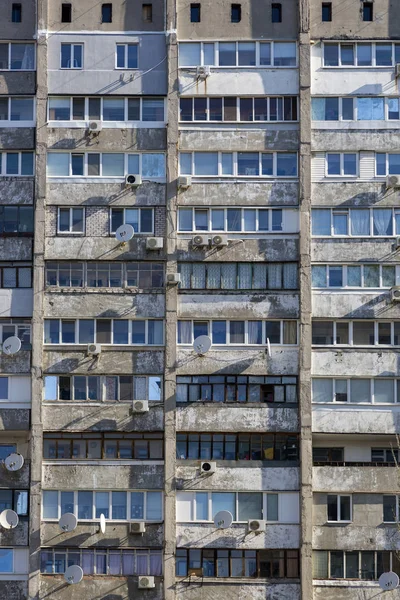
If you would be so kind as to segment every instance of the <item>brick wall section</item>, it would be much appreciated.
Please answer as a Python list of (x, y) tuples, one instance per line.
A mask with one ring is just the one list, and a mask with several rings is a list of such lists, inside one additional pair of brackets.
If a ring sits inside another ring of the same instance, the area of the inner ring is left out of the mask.
[(46, 237), (52, 237), (56, 236), (57, 228), (57, 207), (53, 206), (49, 206), (46, 208), (45, 229), (45, 233)]
[(163, 237), (165, 235), (166, 219), (166, 210), (164, 206), (155, 207), (154, 219), (154, 224), (155, 236)]

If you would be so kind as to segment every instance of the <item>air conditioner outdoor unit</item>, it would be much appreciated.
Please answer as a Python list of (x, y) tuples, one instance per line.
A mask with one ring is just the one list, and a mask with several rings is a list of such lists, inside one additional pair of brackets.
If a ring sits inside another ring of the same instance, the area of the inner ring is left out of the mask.
[(164, 245), (164, 241), (162, 237), (150, 237), (146, 239), (146, 249), (152, 250), (161, 249), (162, 249)]
[(140, 413), (148, 412), (149, 410), (148, 401), (146, 400), (135, 400), (137, 401), (133, 401), (133, 405), (132, 408), (133, 412)]
[(87, 353), (88, 355), (97, 356), (101, 353), (102, 349), (100, 344), (96, 344), (92, 343), (94, 344), (88, 344), (87, 349)]
[(222, 235), (218, 234), (213, 236), (211, 242), (213, 247), (214, 246), (220, 247), (224, 246), (227, 246), (228, 244), (228, 236), (226, 235)]
[(197, 77), (199, 77), (201, 79), (205, 79), (211, 75), (211, 67), (209, 66), (198, 66), (197, 69)]
[(128, 186), (132, 187), (136, 187), (142, 184), (142, 179), (141, 175), (135, 174), (127, 174), (125, 177), (125, 185)]
[(400, 63), (398, 63), (395, 65), (395, 69), (396, 75), (398, 78), (400, 75)]
[(141, 534), (145, 533), (146, 529), (146, 526), (144, 521), (139, 521), (141, 522), (134, 522), (130, 523), (129, 528), (129, 533), (134, 534)]
[(389, 188), (399, 188), (400, 186), (400, 176), (396, 175), (388, 175), (386, 179), (386, 187)]
[(178, 187), (181, 188), (185, 189), (189, 188), (192, 184), (192, 180), (191, 176), (180, 176), (178, 179)]
[(266, 523), (265, 520), (249, 520), (248, 523), (248, 530), (256, 533), (265, 531), (266, 527)]
[(391, 297), (391, 301), (396, 302), (400, 302), (400, 286), (393, 286), (390, 291)]
[(100, 121), (90, 121), (88, 125), (88, 130), (91, 132), (97, 132), (102, 130), (102, 122)]
[(154, 576), (139, 576), (138, 581), (138, 588), (141, 589), (148, 589), (155, 588)]
[(200, 247), (209, 245), (209, 239), (207, 236), (201, 235), (197, 235), (192, 238), (192, 242), (193, 246)]
[(177, 284), (181, 282), (181, 274), (179, 273), (168, 273), (166, 277), (166, 280), (167, 284)]
[(216, 462), (211, 461), (206, 461), (201, 463), (200, 469), (202, 474), (214, 474), (217, 468)]

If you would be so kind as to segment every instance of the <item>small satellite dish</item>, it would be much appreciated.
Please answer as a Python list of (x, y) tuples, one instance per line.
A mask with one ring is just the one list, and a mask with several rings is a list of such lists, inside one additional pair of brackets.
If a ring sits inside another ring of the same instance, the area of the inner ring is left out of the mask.
[(100, 532), (104, 534), (106, 530), (106, 519), (104, 514), (102, 513), (101, 512), (100, 519)]
[(24, 464), (24, 459), (22, 455), (18, 453), (12, 453), (6, 457), (4, 461), (5, 468), (9, 471), (17, 471), (21, 469)]
[(0, 526), (5, 529), (9, 530), (14, 528), (18, 525), (19, 519), (19, 518), (16, 512), (10, 509), (6, 509), (0, 513)]
[(267, 338), (267, 353), (270, 358), (272, 355), (271, 350), (271, 346), (269, 338)]
[(115, 235), (117, 240), (123, 243), (125, 243), (133, 238), (134, 234), (134, 228), (129, 224), (124, 224), (117, 228)]
[(12, 355), (18, 353), (21, 347), (21, 340), (16, 336), (11, 336), (4, 341), (2, 345), (2, 352), (8, 355)]
[(381, 589), (385, 591), (393, 590), (399, 586), (399, 577), (396, 573), (389, 571), (391, 572), (386, 572), (382, 574), (379, 578), (378, 582)]
[(65, 532), (72, 531), (77, 527), (77, 519), (75, 515), (71, 513), (66, 513), (61, 516), (61, 517), (59, 521), (59, 526), (61, 530)]
[(76, 584), (80, 582), (82, 580), (83, 576), (83, 571), (81, 567), (77, 565), (72, 565), (65, 570), (64, 577), (65, 579), (68, 584)]
[(218, 529), (226, 529), (230, 527), (233, 521), (233, 517), (232, 513), (228, 511), (223, 510), (218, 512), (217, 512), (213, 519), (215, 527)]
[(193, 347), (195, 352), (199, 355), (203, 355), (207, 353), (210, 349), (212, 344), (210, 337), (205, 335), (203, 335), (198, 337), (194, 340)]

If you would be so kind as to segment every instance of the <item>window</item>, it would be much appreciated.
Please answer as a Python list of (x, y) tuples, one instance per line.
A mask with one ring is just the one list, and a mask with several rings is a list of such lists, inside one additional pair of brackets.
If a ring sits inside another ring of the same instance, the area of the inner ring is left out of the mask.
[(371, 448), (371, 461), (374, 463), (381, 463), (379, 464), (385, 463), (385, 466), (397, 466), (399, 456), (399, 452), (397, 448)]
[(348, 121), (354, 120), (354, 104), (356, 99), (349, 97), (350, 98), (328, 97), (315, 97), (311, 99), (312, 105), (312, 120), (317, 121)]
[(239, 42), (181, 42), (179, 45), (179, 67), (193, 67), (202, 65), (226, 67), (253, 67), (257, 66), (268, 67), (295, 67), (297, 64), (297, 51), (295, 42)]
[(279, 3), (273, 3), (271, 6), (271, 19), (272, 23), (278, 23), (282, 22), (282, 5)]
[(153, 233), (154, 229), (154, 208), (112, 208), (111, 211), (110, 230), (110, 234), (115, 234), (116, 230), (123, 224), (130, 224), (136, 233)]
[(225, 231), (233, 233), (246, 232), (272, 233), (282, 231), (290, 231), (297, 232), (298, 230), (296, 211), (292, 210), (286, 211), (285, 209), (227, 208), (222, 207), (209, 209), (204, 208), (178, 208), (178, 228), (179, 232), (197, 232), (201, 231), (218, 232)]
[(164, 460), (164, 447), (163, 432), (148, 432), (142, 433), (134, 431), (136, 433), (124, 433), (120, 432), (108, 433), (70, 434), (66, 433), (44, 433), (43, 454), (43, 459), (58, 460), (93, 460)]
[(399, 380), (385, 377), (373, 379), (366, 378), (352, 379), (344, 378), (340, 379), (324, 378), (314, 378), (312, 381), (312, 401), (325, 403), (330, 402), (338, 402), (378, 404), (387, 404), (392, 405), (400, 401), (400, 385)]
[(83, 69), (83, 44), (67, 44), (61, 43), (61, 69)]
[(336, 464), (344, 462), (344, 448), (337, 448), (333, 447), (325, 448), (313, 447), (313, 462), (314, 466), (325, 465), (323, 464), (331, 463)]
[(241, 4), (231, 4), (231, 22), (234, 23), (239, 23), (241, 20)]
[(331, 236), (329, 235), (360, 237), (367, 236), (382, 237), (386, 237), (400, 234), (400, 209), (384, 208), (371, 208), (350, 209), (345, 208), (341, 209), (312, 209), (312, 235)]
[(11, 19), (13, 23), (20, 23), (22, 20), (22, 8), (21, 4), (13, 3), (12, 6), (12, 19)]
[(180, 174), (184, 175), (205, 176), (209, 177), (213, 176), (268, 177), (297, 177), (297, 153), (279, 152), (275, 153), (243, 152), (228, 153), (222, 152), (180, 152)]
[(138, 69), (138, 44), (116, 44), (116, 68), (127, 69)]
[(194, 340), (201, 335), (210, 335), (214, 345), (266, 345), (268, 340), (271, 345), (297, 345), (297, 321), (227, 321), (223, 320), (205, 321), (190, 321), (178, 320), (177, 324), (178, 336), (178, 344), (188, 344), (192, 345)]
[(66, 233), (83, 234), (85, 226), (85, 208), (58, 208), (58, 220), (57, 233)]
[(34, 226), (33, 219), (33, 209), (31, 206), (13, 205), (4, 205), (0, 207), (0, 233), (4, 236), (17, 236), (32, 235)]
[(102, 4), (102, 23), (111, 23), (112, 21), (112, 4), (110, 3), (105, 3), (107, 4)]
[(392, 570), (398, 573), (400, 572), (398, 559), (395, 552), (385, 551), (336, 551), (318, 550), (313, 552), (313, 579), (341, 579), (378, 580), (382, 573)]
[(159, 549), (136, 548), (116, 549), (103, 548), (99, 547), (95, 549), (91, 548), (84, 549), (78, 548), (63, 548), (58, 546), (52, 549), (48, 548), (41, 550), (41, 573), (49, 574), (58, 573), (64, 573), (67, 567), (73, 564), (81, 566), (85, 575), (105, 575), (120, 576), (143, 575), (162, 576), (162, 559), (163, 551)]
[(256, 434), (250, 434), (184, 433), (177, 433), (177, 459), (184, 460), (247, 460), (270, 461), (298, 461), (298, 435), (282, 433)]
[(28, 266), (19, 267), (13, 266), (0, 265), (0, 288), (6, 289), (15, 288), (32, 288), (32, 268)]
[(212, 577), (269, 578), (299, 578), (299, 550), (227, 550), (210, 548), (206, 549), (192, 549), (176, 548), (176, 577), (187, 577), (192, 569), (202, 569), (202, 577)]
[(49, 401), (63, 400), (68, 401), (117, 402), (132, 402), (132, 400), (145, 400), (157, 402), (162, 402), (162, 382), (159, 376), (136, 375), (132, 376), (124, 375), (110, 375), (102, 376), (92, 375), (88, 376), (82, 375), (66, 376), (46, 375), (45, 379), (44, 400)]
[(351, 495), (327, 495), (327, 514), (328, 522), (352, 522), (352, 516), (351, 509), (352, 511)]
[(13, 510), (21, 517), (28, 516), (29, 507), (28, 494), (28, 490), (22, 490), (0, 489), (0, 513), (4, 510), (9, 509)]
[[(297, 110), (297, 97), (293, 96), (285, 96), (281, 97), (257, 97), (251, 98), (247, 97), (243, 98), (235, 97), (198, 97), (194, 98), (180, 97), (180, 121), (220, 121), (232, 122), (241, 121), (245, 122), (252, 121), (297, 121), (298, 117)], [(227, 161), (231, 153), (222, 153), (222, 160)]]
[(28, 71), (35, 70), (35, 44), (31, 43), (0, 43), (0, 70), (17, 70)]
[[(373, 264), (353, 265), (333, 265), (312, 265), (312, 286), (315, 288), (390, 288), (396, 285), (396, 266), (392, 265)], [(397, 327), (395, 327), (395, 336)]]
[(200, 17), (201, 5), (197, 3), (193, 3), (191, 4), (190, 5), (190, 21), (195, 23), (200, 22), (201, 18)]
[[(98, 97), (94, 98), (72, 97), (49, 97), (48, 106), (48, 119), (51, 121), (86, 121), (92, 119), (101, 120), (105, 126), (121, 121), (126, 122), (145, 121), (164, 122), (164, 99), (155, 97), (151, 98), (120, 97), (116, 98)], [(1, 118), (1, 98), (0, 100), (0, 120)]]
[(148, 23), (152, 23), (153, 19), (152, 14), (152, 4), (142, 4), (142, 18), (143, 22)]
[(16, 336), (20, 338), (22, 343), (22, 350), (30, 350), (31, 336), (31, 323), (30, 319), (14, 318), (12, 319), (0, 319), (0, 343), (2, 343), (8, 338), (12, 336)]
[(291, 376), (241, 376), (204, 375), (200, 376), (177, 376), (176, 402), (215, 402), (238, 403), (297, 403), (297, 377)]
[(72, 19), (71, 20), (72, 14), (72, 5), (69, 3), (63, 3), (61, 6), (61, 22), (64, 23), (70, 23)]
[(395, 522), (399, 522), (400, 518), (399, 517), (400, 496), (392, 495), (383, 495), (383, 522), (387, 522), (391, 523)]
[(400, 345), (400, 322), (358, 320), (346, 321), (324, 321), (314, 320), (312, 326), (312, 343), (316, 345), (346, 345), (363, 346), (384, 345), (388, 346), (393, 345), (395, 346)]
[(369, 22), (373, 21), (373, 3), (371, 2), (363, 2), (363, 21)]
[(96, 319), (45, 319), (44, 338), (44, 344), (82, 344), (97, 343), (101, 344), (164, 345), (163, 332), (163, 320), (150, 320)]
[(327, 169), (327, 176), (357, 176), (357, 171), (358, 155), (355, 153), (326, 153)]
[(400, 154), (390, 153), (391, 154), (380, 153), (376, 153), (375, 157), (376, 159), (376, 176), (395, 175), (400, 174)]
[(84, 263), (62, 261), (60, 262), (46, 262), (46, 286), (52, 286), (78, 288), (88, 287), (99, 288), (130, 287), (136, 287), (145, 289), (162, 288), (164, 284), (164, 267), (162, 263), (144, 262), (115, 263), (103, 261), (99, 263), (92, 262)]
[(56, 152), (47, 152), (47, 173), (48, 177), (69, 177), (73, 176), (88, 177), (117, 177), (122, 178), (127, 174), (140, 174), (145, 178), (149, 179), (165, 177), (165, 155), (161, 153), (132, 154), (114, 153), (78, 153)]
[[(330, 43), (324, 43), (324, 67), (331, 67), (351, 66), (364, 67), (369, 66), (388, 67), (392, 66), (400, 61), (400, 44), (387, 42), (383, 42), (369, 43), (365, 42), (351, 43), (345, 42), (337, 43), (328, 42)], [(372, 10), (369, 14), (372, 21)], [(363, 3), (366, 4), (371, 4), (371, 8), (373, 3)]]
[[(33, 152), (0, 152), (0, 176), (32, 176), (34, 173), (34, 156)], [(20, 110), (23, 110), (22, 105)]]
[(42, 491), (42, 516), (43, 520), (59, 519), (64, 513), (74, 513), (79, 520), (86, 520), (95, 521), (99, 519), (102, 512), (107, 520), (130, 521), (140, 520), (149, 521), (163, 521), (162, 515), (163, 495), (161, 491), (111, 491), (95, 491), (78, 492), (70, 491)]
[(330, 2), (328, 3), (324, 2), (326, 3), (322, 3), (322, 21), (325, 22), (331, 22), (332, 20), (332, 3)]

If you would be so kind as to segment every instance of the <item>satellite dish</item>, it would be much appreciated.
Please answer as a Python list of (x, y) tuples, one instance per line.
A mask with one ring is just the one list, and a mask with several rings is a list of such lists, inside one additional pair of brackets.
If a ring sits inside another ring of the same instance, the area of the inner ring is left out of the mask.
[(59, 521), (59, 528), (65, 532), (72, 531), (77, 527), (77, 519), (75, 515), (71, 513), (66, 513), (61, 516), (61, 517)]
[(270, 358), (272, 354), (271, 353), (271, 347), (269, 338), (267, 338), (267, 353)]
[(19, 518), (16, 512), (10, 509), (6, 509), (0, 513), (0, 526), (5, 529), (11, 529), (15, 528), (18, 524), (19, 520)]
[(80, 582), (82, 580), (83, 576), (83, 571), (81, 567), (77, 565), (72, 565), (65, 570), (64, 577), (65, 579), (68, 584), (76, 584)]
[(199, 355), (203, 355), (209, 351), (211, 347), (212, 343), (210, 337), (205, 335), (204, 335), (197, 337), (194, 341), (193, 347), (195, 352)]
[(100, 515), (100, 532), (104, 534), (106, 530), (106, 519), (104, 514), (102, 512)]
[(133, 238), (134, 234), (134, 228), (129, 224), (124, 224), (117, 228), (115, 235), (117, 240), (123, 243), (125, 243)]
[(2, 350), (5, 354), (10, 355), (17, 354), (21, 347), (21, 340), (16, 336), (11, 336), (4, 341), (2, 345)]
[(399, 576), (395, 573), (390, 571), (390, 572), (383, 573), (379, 578), (378, 582), (381, 589), (385, 591), (393, 590), (399, 586)]
[(223, 510), (218, 512), (217, 512), (213, 519), (215, 527), (218, 529), (226, 529), (230, 527), (233, 521), (233, 517), (232, 513), (228, 511)]
[(9, 471), (17, 471), (21, 469), (24, 464), (24, 459), (22, 455), (18, 453), (12, 453), (6, 457), (4, 461), (5, 468)]

